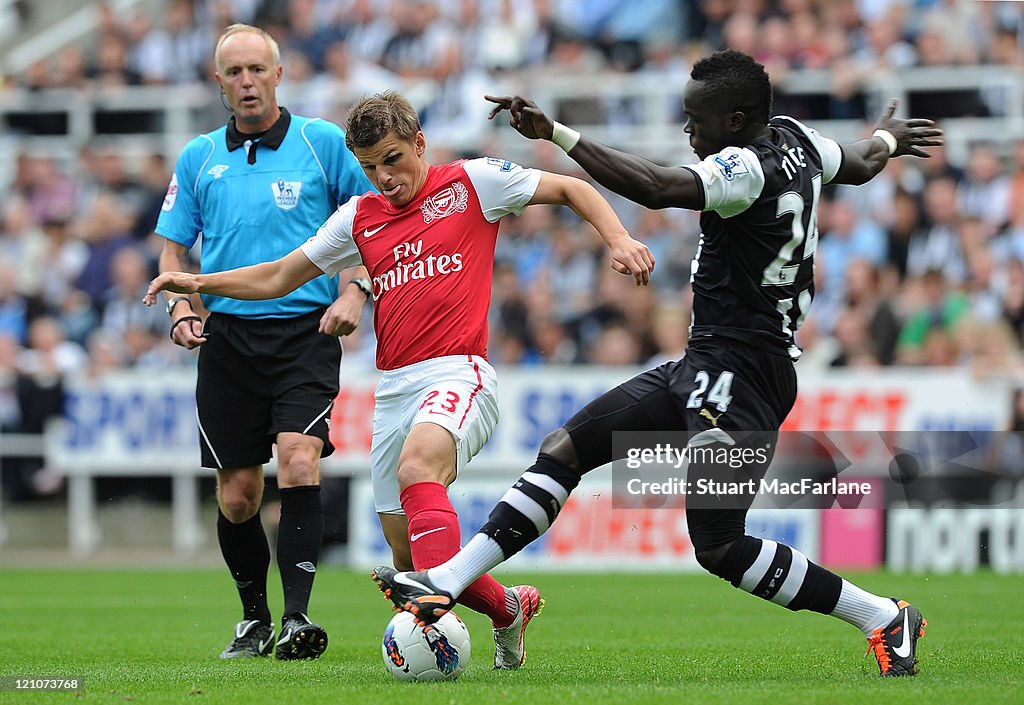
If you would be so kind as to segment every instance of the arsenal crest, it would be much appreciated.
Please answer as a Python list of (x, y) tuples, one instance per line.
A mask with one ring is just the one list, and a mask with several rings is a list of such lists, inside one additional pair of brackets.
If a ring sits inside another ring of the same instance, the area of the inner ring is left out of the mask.
[(454, 182), (451, 186), (426, 199), (421, 206), (425, 223), (430, 224), (433, 220), (446, 217), (457, 212), (463, 212), (467, 209), (468, 199), (468, 190), (465, 185), (460, 182)]

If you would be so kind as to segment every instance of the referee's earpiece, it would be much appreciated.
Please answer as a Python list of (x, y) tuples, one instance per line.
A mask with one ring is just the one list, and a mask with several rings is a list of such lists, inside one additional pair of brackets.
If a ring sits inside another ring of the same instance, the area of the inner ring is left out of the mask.
[(221, 89), (220, 95), (220, 99), (223, 106), (228, 112), (234, 113), (226, 98), (225, 93)]

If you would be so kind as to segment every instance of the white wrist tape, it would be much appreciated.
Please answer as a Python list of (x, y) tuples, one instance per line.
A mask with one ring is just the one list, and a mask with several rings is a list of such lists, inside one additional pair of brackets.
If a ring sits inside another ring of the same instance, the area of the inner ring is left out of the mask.
[(882, 129), (878, 129), (873, 132), (873, 137), (881, 138), (888, 148), (889, 156), (893, 155), (897, 149), (898, 144), (896, 139), (889, 131)]
[(581, 137), (580, 133), (556, 121), (553, 124), (553, 132), (551, 141), (565, 152), (569, 152), (577, 143)]

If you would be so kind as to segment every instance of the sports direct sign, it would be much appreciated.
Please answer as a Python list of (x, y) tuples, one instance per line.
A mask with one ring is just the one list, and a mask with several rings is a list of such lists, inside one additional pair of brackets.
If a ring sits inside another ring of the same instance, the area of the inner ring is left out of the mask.
[[(195, 379), (185, 373), (163, 376), (125, 373), (107, 376), (102, 381), (70, 380), (68, 386), (65, 420), (47, 436), (48, 460), (58, 467), (88, 466), (97, 474), (125, 471), (171, 474), (177, 467), (184, 471), (199, 464), (194, 398)], [(980, 431), (1002, 429), (1008, 420), (1011, 390), (1002, 384), (978, 382), (962, 370), (888, 370), (881, 372), (800, 376), (800, 397), (782, 430), (811, 431)], [(501, 421), (488, 444), (472, 463), (473, 473), (488, 472), (510, 479), (532, 464), (542, 439), (595, 397), (640, 371), (629, 368), (538, 368), (498, 369)], [(325, 462), (325, 471), (364, 474), (368, 469), (376, 373), (360, 374), (346, 366), (331, 420), (335, 454)]]

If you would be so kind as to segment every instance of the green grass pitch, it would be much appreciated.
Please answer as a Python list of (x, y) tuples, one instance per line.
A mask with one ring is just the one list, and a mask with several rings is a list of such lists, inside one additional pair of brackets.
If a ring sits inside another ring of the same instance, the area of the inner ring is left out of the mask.
[[(325, 655), (315, 662), (221, 661), (217, 658), (239, 616), (233, 586), (225, 570), (144, 570), (0, 569), (0, 676), (84, 676), (85, 693), (0, 693), (0, 703), (262, 703), (423, 705), (492, 703), (673, 704), (761, 703), (782, 704), (950, 703), (965, 704), (1024, 703), (1024, 584), (1019, 576), (907, 576), (878, 573), (852, 576), (865, 588), (914, 600), (930, 623), (919, 649), (923, 672), (914, 679), (882, 679), (861, 635), (852, 627), (829, 617), (788, 611), (735, 590), (722, 581), (705, 575), (530, 575), (547, 599), (547, 608), (529, 629), (527, 666), (519, 672), (492, 672), (493, 646), (486, 621), (462, 607), (459, 611), (472, 632), (474, 652), (469, 670), (455, 683), (396, 684), (381, 663), (380, 637), (391, 611), (365, 574), (324, 567), (318, 577), (310, 614), (328, 628), (331, 643)], [(271, 574), (272, 611), (280, 610), (279, 582)]]

